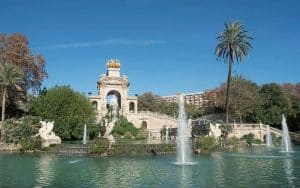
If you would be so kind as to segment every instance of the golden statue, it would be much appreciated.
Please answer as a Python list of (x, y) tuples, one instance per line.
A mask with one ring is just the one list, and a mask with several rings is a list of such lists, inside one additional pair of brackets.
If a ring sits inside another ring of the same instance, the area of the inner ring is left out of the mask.
[(107, 65), (108, 68), (120, 68), (120, 61), (112, 59), (108, 60), (106, 65)]

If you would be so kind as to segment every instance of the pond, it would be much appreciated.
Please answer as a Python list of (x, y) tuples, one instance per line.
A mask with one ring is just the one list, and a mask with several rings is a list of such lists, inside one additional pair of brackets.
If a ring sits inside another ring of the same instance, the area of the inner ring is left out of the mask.
[(174, 164), (176, 156), (160, 156), (126, 157), (99, 158), (76, 156), (61, 156), (49, 154), (18, 154), (0, 153), (0, 187), (300, 187), (300, 147), (294, 147), (294, 153), (282, 153), (278, 147), (270, 150), (263, 147), (251, 147), (253, 148), (240, 149), (234, 152), (217, 152), (210, 155), (195, 155), (194, 160), (197, 164), (189, 166), (178, 166)]

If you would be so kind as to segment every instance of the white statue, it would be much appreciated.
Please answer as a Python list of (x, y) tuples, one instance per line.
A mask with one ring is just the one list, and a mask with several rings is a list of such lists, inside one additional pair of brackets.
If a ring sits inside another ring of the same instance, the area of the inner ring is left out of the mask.
[(61, 138), (54, 133), (53, 130), (54, 126), (54, 122), (55, 121), (51, 122), (42, 121), (40, 122), (42, 126), (39, 130), (39, 134), (41, 138), (42, 142), (42, 146), (44, 147), (48, 147), (53, 144), (61, 144)]
[(110, 100), (110, 106), (112, 106), (112, 118), (115, 119), (117, 118), (118, 112), (117, 113), (118, 107), (118, 100), (116, 96), (114, 94)]

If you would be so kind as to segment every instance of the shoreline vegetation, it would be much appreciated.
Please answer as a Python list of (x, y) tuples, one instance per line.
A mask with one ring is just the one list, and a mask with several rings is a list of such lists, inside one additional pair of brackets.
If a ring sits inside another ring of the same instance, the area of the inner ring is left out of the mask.
[[(174, 142), (168, 144), (164, 143), (159, 144), (133, 143), (138, 139), (120, 139), (123, 141), (113, 145), (110, 147), (108, 139), (104, 138), (98, 138), (86, 145), (84, 145), (78, 141), (71, 144), (70, 142), (63, 142), (62, 145), (53, 145), (48, 148), (43, 148), (32, 150), (23, 150), (21, 144), (10, 143), (6, 143), (0, 142), (0, 152), (35, 153), (48, 153), (60, 155), (60, 154), (69, 155), (73, 155), (75, 154), (96, 157), (106, 157), (129, 156), (151, 155), (155, 156), (172, 155), (176, 155), (176, 143)], [(254, 139), (250, 134), (240, 139), (232, 137), (227, 139), (226, 142), (225, 147), (221, 147), (220, 140), (209, 136), (193, 138), (192, 140), (193, 152), (195, 154), (211, 154), (215, 152), (235, 151), (235, 150), (243, 148), (258, 147), (266, 145), (259, 140)], [(280, 138), (274, 138), (273, 142), (275, 146), (280, 146)], [(77, 152), (84, 148), (86, 152)], [(73, 150), (67, 150), (73, 147)], [(59, 148), (59, 151), (54, 149)]]

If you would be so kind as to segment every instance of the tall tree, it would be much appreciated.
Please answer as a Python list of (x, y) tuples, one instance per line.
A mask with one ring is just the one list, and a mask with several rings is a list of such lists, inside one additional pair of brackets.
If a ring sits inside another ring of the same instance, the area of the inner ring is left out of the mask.
[[(91, 104), (86, 97), (70, 88), (69, 86), (56, 86), (51, 88), (45, 93), (32, 100), (29, 111), (31, 115), (37, 116), (50, 121), (54, 121), (54, 132), (64, 140), (77, 140), (82, 138), (83, 134), (83, 127), (85, 123), (90, 134), (93, 133), (90, 131), (96, 131), (95, 125), (94, 123), (96, 118), (95, 113), (93, 109)], [(98, 132), (100, 129), (98, 126)]]
[(247, 34), (249, 33), (244, 29), (244, 25), (238, 21), (234, 21), (226, 23), (225, 24), (225, 28), (223, 32), (219, 33), (218, 37), (217, 38), (218, 43), (215, 50), (215, 55), (216, 55), (218, 59), (222, 59), (225, 63), (228, 63), (228, 75), (227, 79), (226, 100), (226, 123), (228, 123), (229, 119), (229, 96), (232, 67), (234, 61), (238, 62), (238, 63), (242, 62), (243, 58), (249, 54), (252, 48), (252, 47), (249, 41), (253, 38)]
[(22, 72), (18, 69), (15, 65), (7, 63), (0, 63), (0, 84), (2, 88), (2, 106), (1, 121), (3, 122), (5, 119), (5, 113), (6, 103), (7, 91), (9, 88), (17, 92), (22, 90), (20, 86), (23, 83), (24, 79)]
[(284, 92), (283, 91), (280, 85), (275, 83), (271, 83), (269, 84), (264, 84), (261, 88), (260, 93), (263, 99), (263, 103), (262, 108), (258, 113), (258, 117), (263, 123), (271, 125), (280, 128), (281, 119), (281, 115), (284, 114), (288, 117), (292, 112), (292, 102), (288, 95)]
[(3, 62), (15, 65), (24, 73), (25, 82), (21, 86), (25, 93), (28, 89), (32, 89), (34, 92), (40, 90), (41, 83), (46, 76), (47, 78), (47, 73), (45, 69), (45, 62), (44, 58), (40, 55), (36, 55), (32, 53), (31, 49), (30, 49), (28, 40), (25, 35), (20, 33), (8, 34), (4, 34), (0, 33), (0, 62), (3, 63)]
[[(262, 104), (262, 98), (260, 95), (260, 90), (259, 86), (255, 83), (251, 81), (246, 79), (239, 75), (240, 76), (233, 76), (231, 82), (231, 90), (230, 94), (231, 98), (230, 112), (232, 118), (233, 118), (241, 123), (242, 121), (253, 122), (257, 122), (256, 112), (260, 107)], [(218, 100), (220, 105), (225, 106), (225, 101), (223, 96), (225, 95), (226, 91), (226, 83), (223, 83), (220, 87), (220, 91), (218, 96)]]

